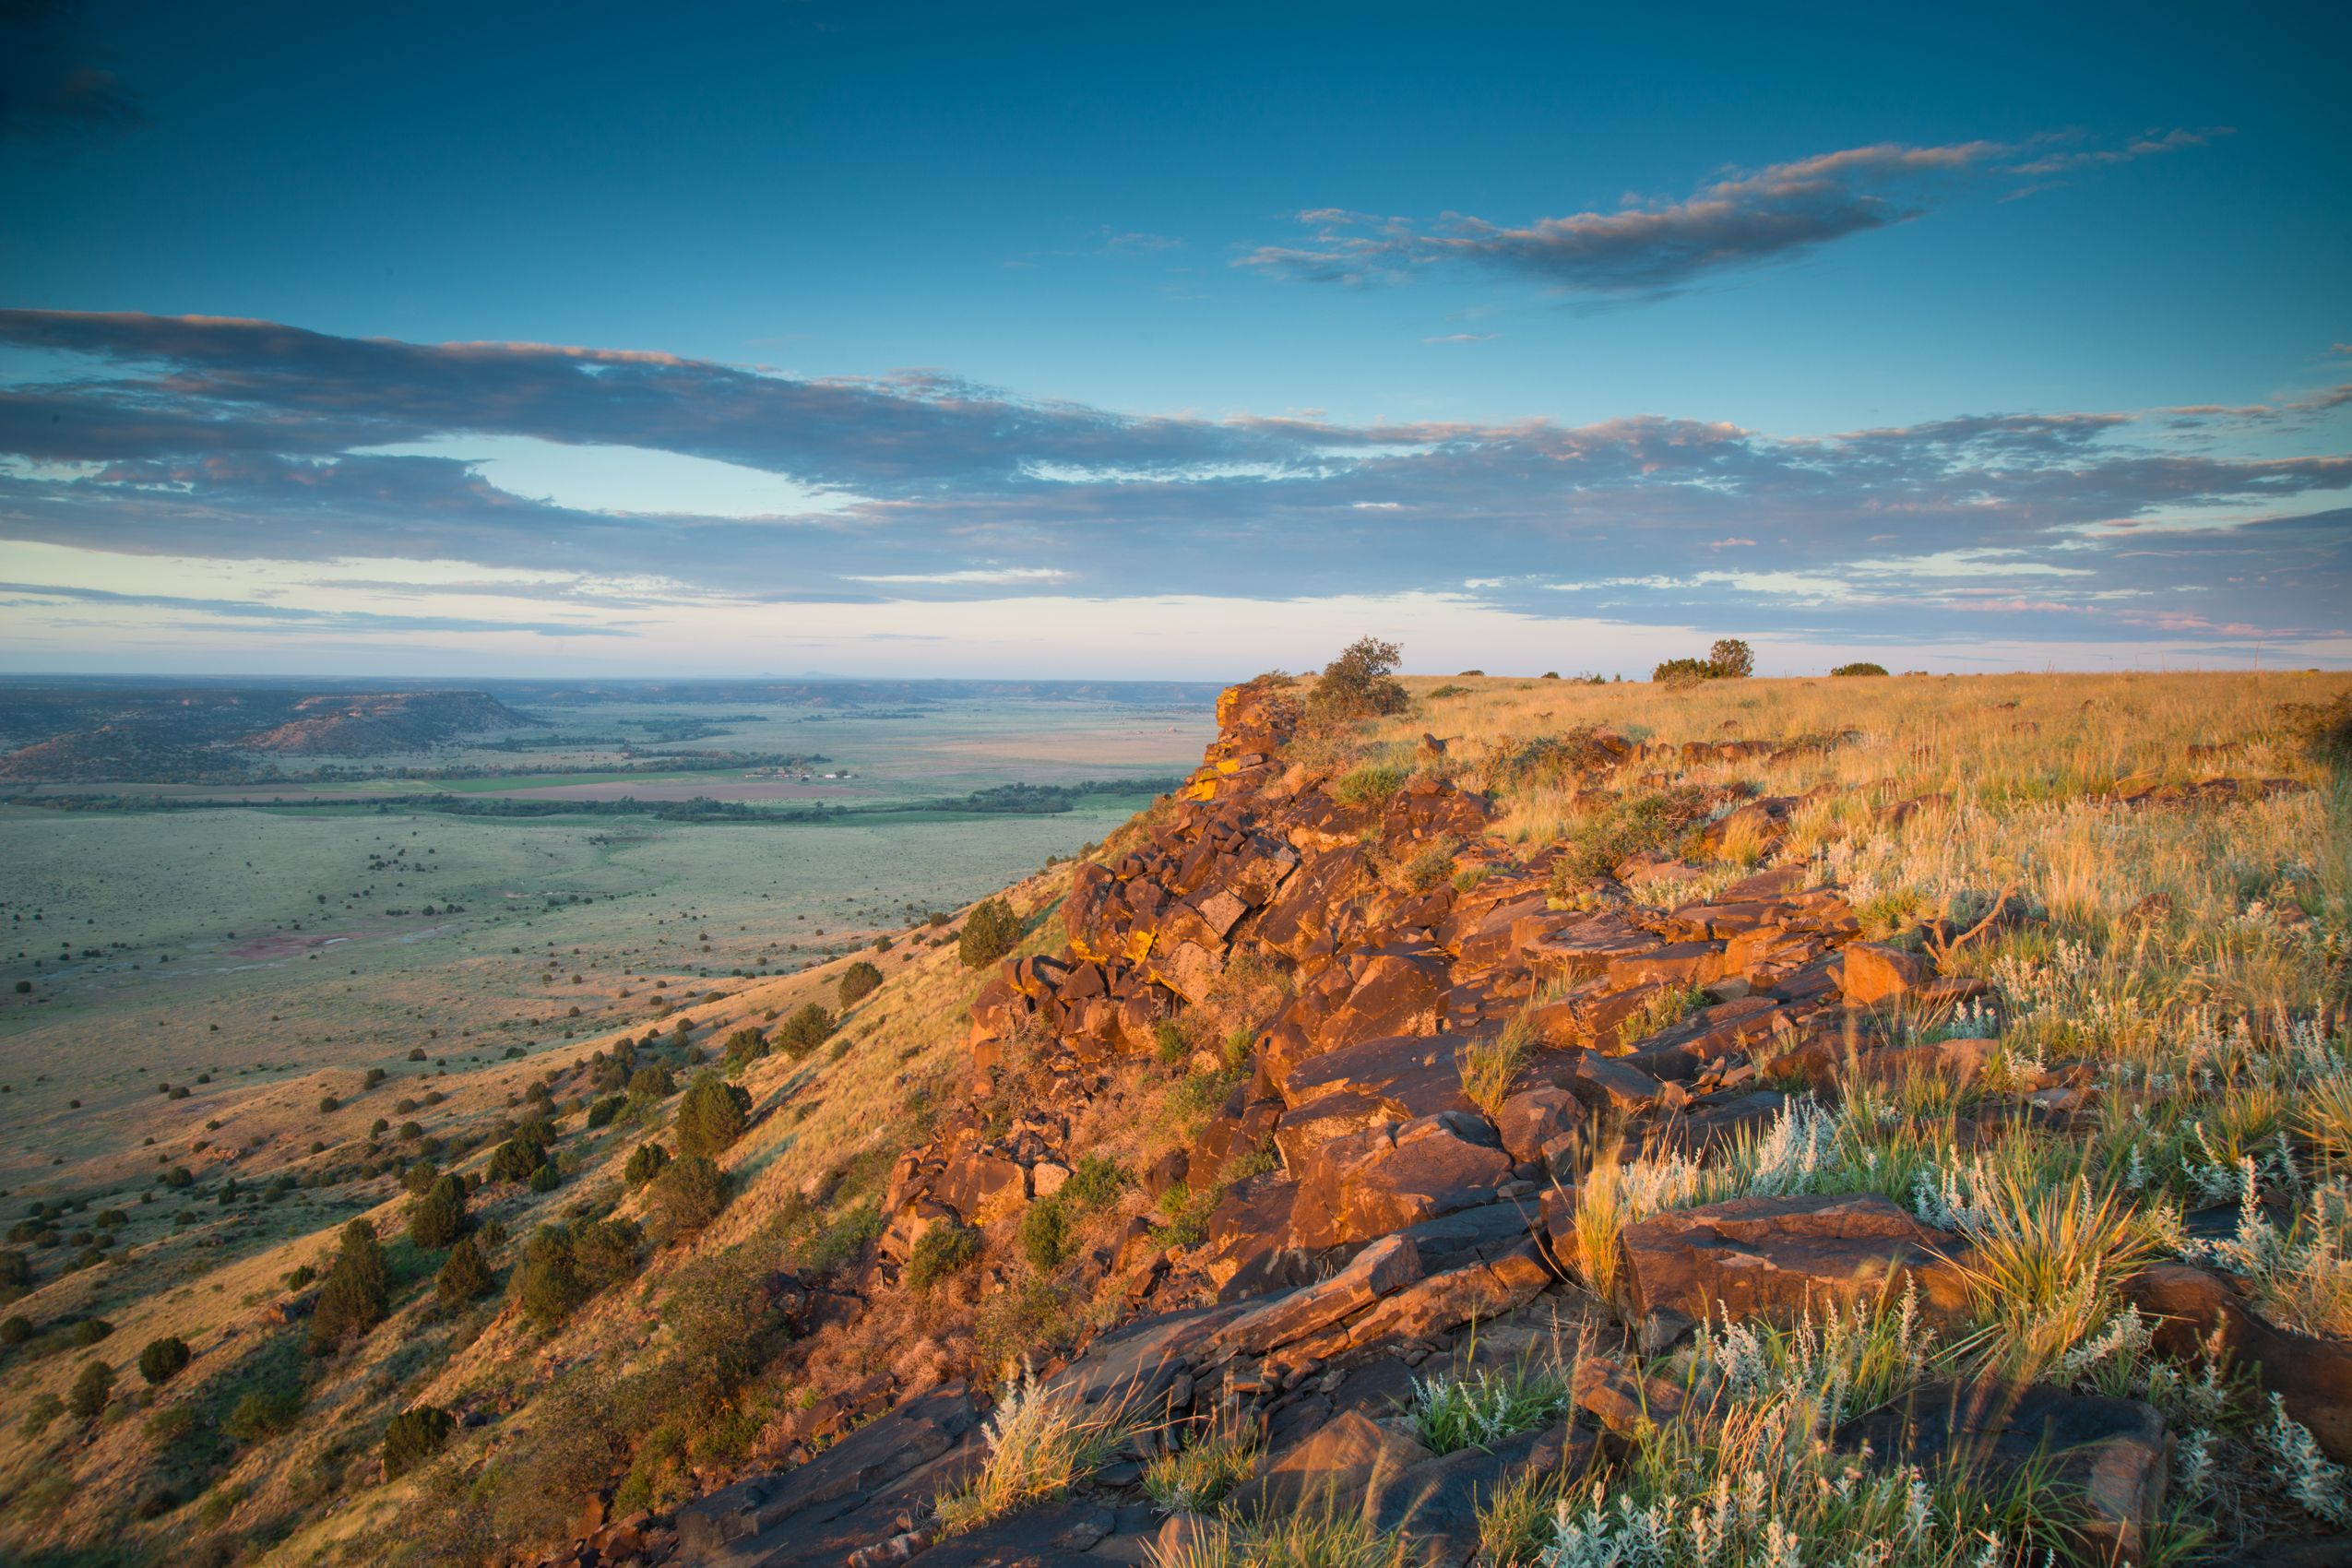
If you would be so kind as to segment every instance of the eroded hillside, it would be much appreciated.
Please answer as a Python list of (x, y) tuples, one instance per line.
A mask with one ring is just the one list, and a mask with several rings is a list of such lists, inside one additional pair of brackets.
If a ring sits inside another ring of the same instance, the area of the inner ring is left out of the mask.
[[(1308, 684), (1267, 678), (1229, 693), (1199, 772), (1099, 849), (1010, 890), (1000, 940), (993, 904), (868, 957), (695, 1004), (648, 1030), (480, 1082), (478, 1137), (361, 1216), (387, 1243), (375, 1319), (320, 1338), (354, 1288), (273, 1277), (297, 1257), (325, 1265), (330, 1229), (140, 1303), (106, 1340), (28, 1363), (39, 1393), (66, 1395), (92, 1360), (120, 1366), (117, 1396), (18, 1431), (10, 1532), (24, 1542), (302, 1562), (2173, 1562), (2280, 1553), (2352, 1522), (2352, 1287), (2339, 1169), (2352, 1155), (2352, 1042), (2346, 1039), (2346, 803), (2291, 711), (2342, 699), (2341, 683), (2303, 677), (1716, 682), (1685, 690), (1465, 679), (1420, 683), (1393, 717), (1307, 709)], [(171, 1328), (194, 1360), (136, 1395), (135, 1348)], [(443, 1170), (461, 1177), (457, 1229), (407, 1240)], [(300, 1395), (282, 1420), (234, 1419), (246, 1384)]]

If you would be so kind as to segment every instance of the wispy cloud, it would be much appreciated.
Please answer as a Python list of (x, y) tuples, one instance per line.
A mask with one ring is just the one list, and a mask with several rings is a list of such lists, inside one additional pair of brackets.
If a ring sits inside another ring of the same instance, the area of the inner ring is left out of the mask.
[(1421, 342), (1431, 345), (1463, 344), (1495, 340), (1501, 334), (1490, 332), (1486, 333), (1458, 333), (1422, 338)]
[(2048, 176), (2089, 168), (2110, 166), (2151, 156), (2204, 147), (2221, 137), (2234, 134), (2232, 127), (2209, 127), (2199, 129), (2177, 128), (2161, 132), (2150, 131), (2118, 148), (2074, 148), (2049, 152), (2012, 166), (2008, 172), (2027, 177)]
[(1309, 209), (1297, 218), (1314, 232), (1304, 243), (1257, 246), (1233, 262), (1278, 278), (1355, 286), (1400, 279), (1434, 268), (1472, 265), (1527, 279), (1564, 294), (1621, 298), (1681, 291), (1706, 276), (1800, 257), (1832, 242), (1918, 218), (1966, 181), (1992, 173), (2034, 177), (2202, 145), (2227, 131), (2213, 129), (2144, 136), (2121, 148), (2035, 151), (2054, 138), (2017, 144), (1981, 140), (1926, 146), (1883, 142), (1725, 174), (1680, 200), (1630, 198), (1616, 211), (1587, 210), (1515, 226), (1455, 213), (1431, 223), (1336, 208)]

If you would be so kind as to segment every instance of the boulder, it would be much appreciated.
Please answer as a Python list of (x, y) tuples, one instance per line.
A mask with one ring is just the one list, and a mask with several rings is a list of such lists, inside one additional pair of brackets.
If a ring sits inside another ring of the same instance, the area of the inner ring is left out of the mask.
[(1852, 943), (1845, 948), (1836, 981), (1848, 1004), (1866, 1007), (1899, 1004), (1927, 979), (1926, 964), (1919, 956), (1898, 947), (1876, 943)]
[(1494, 1122), (1504, 1149), (1516, 1162), (1539, 1164), (1557, 1175), (1560, 1159), (1574, 1145), (1587, 1118), (1583, 1104), (1565, 1089), (1547, 1084), (1509, 1096), (1499, 1109)]
[(1327, 1051), (1385, 1037), (1434, 1035), (1445, 1010), (1446, 969), (1442, 955), (1422, 953), (1384, 952), (1374, 955), (1362, 968), (1346, 999), (1326, 1017), (1317, 1033), (1316, 1043)]
[(1289, 1220), (1292, 1245), (1311, 1252), (1384, 1235), (1418, 1222), (1488, 1201), (1495, 1186), (1509, 1176), (1511, 1162), (1482, 1119), (1460, 1112), (1442, 1112), (1400, 1124), (1384, 1124), (1333, 1140), (1309, 1152), (1300, 1169), (1298, 1192)]
[(1397, 1234), (1374, 1241), (1336, 1275), (1252, 1309), (1219, 1330), (1216, 1348), (1226, 1353), (1262, 1354), (1277, 1347), (1322, 1331), (1421, 1278), (1424, 1268), (1410, 1238)]
[(1916, 1288), (1922, 1317), (1942, 1326), (1957, 1326), (1967, 1317), (1968, 1293), (1965, 1277), (1953, 1257), (1964, 1248), (1958, 1239), (1923, 1227), (1900, 1206), (1874, 1194), (1746, 1198), (1657, 1215), (1625, 1229), (1622, 1242), (1633, 1305), (1644, 1315), (1666, 1310), (1698, 1321), (1711, 1315), (1766, 1320), (1786, 1326), (1803, 1317), (1899, 1297), (1907, 1287)]
[(1352, 1410), (1335, 1415), (1297, 1445), (1277, 1458), (1263, 1476), (1237, 1490), (1226, 1511), (1231, 1517), (1251, 1518), (1265, 1513), (1327, 1507), (1337, 1513), (1352, 1512), (1374, 1483), (1403, 1473), (1432, 1456), (1425, 1446), (1394, 1428)]
[(2157, 1320), (2154, 1341), (2160, 1353), (2183, 1360), (2196, 1358), (2218, 1331), (2220, 1350), (2226, 1360), (2252, 1371), (2263, 1387), (2279, 1394), (2289, 1416), (2310, 1431), (2323, 1451), (2337, 1463), (2352, 1462), (2352, 1346), (2283, 1330), (2259, 1316), (2227, 1280), (2208, 1271), (2180, 1263), (2157, 1261), (2124, 1281), (2122, 1293), (2144, 1314)]

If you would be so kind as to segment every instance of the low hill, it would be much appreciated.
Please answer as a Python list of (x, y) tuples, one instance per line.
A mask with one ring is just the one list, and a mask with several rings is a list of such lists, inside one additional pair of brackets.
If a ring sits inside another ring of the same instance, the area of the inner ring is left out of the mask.
[[(650, 988), (644, 1027), (459, 1072), (424, 1062), (384, 1083), (276, 1086), (146, 1178), (130, 1169), (22, 1225), (0, 1539), (62, 1561), (785, 1564), (1779, 1562), (1865, 1543), (1883, 1565), (2275, 1560), (2352, 1526), (2352, 1218), (2334, 1175), (2352, 1161), (2351, 795), (2304, 744), (2300, 714), (2352, 700), (2334, 677), (2109, 676), (1842, 683), (1714, 681), (1672, 690), (1472, 677), (1408, 682), (1393, 713), (1354, 716), (1277, 677), (1229, 690), (1203, 766), (1101, 845), (939, 925), (787, 980)], [(422, 1193), (445, 1174), (463, 1215), (432, 1222)]]
[(485, 692), (430, 691), (362, 695), (339, 694), (303, 697), (294, 704), (293, 717), (267, 730), (241, 737), (232, 743), (245, 750), (296, 755), (360, 755), (398, 751), (425, 751), (460, 735), (547, 727), (543, 721), (519, 714)]
[(546, 727), (483, 692), (432, 690), (370, 694), (307, 694), (297, 688), (192, 689), (43, 688), (0, 685), (0, 732), (20, 742), (0, 758), (0, 779), (23, 782), (238, 781), (252, 774), (254, 755), (363, 755), (428, 751), (465, 736)]

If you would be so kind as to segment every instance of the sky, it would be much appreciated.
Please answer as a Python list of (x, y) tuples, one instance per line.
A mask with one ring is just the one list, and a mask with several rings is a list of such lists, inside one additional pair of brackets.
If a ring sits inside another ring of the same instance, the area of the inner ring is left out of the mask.
[(1934, 671), (2352, 665), (2352, 11), (2341, 6), (1931, 7), (1265, 6), (555, 5), (158, 5), (0, 3), (0, 671), (485, 675), (848, 674), (1226, 678), (1315, 665), (1363, 633), (1400, 641), (1408, 669), (1627, 673), (1739, 635), (1774, 675), (1859, 659)]

